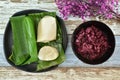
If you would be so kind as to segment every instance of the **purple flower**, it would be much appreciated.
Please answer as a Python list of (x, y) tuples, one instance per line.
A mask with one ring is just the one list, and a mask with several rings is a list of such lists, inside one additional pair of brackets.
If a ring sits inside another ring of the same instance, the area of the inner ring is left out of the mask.
[(71, 15), (73, 16), (77, 16), (82, 18), (84, 19), (85, 17), (94, 16), (102, 16), (106, 18), (111, 18), (115, 16), (116, 15), (120, 15), (117, 13), (118, 11), (117, 12), (118, 8), (118, 0), (55, 0), (56, 3), (60, 12), (62, 17), (66, 19)]

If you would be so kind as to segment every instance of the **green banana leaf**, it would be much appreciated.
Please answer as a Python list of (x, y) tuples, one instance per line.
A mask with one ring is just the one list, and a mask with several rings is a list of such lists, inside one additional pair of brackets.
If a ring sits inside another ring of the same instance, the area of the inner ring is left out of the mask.
[(37, 47), (35, 35), (34, 24), (30, 18), (23, 15), (24, 16), (20, 16), (12, 17), (10, 19), (12, 29), (13, 39), (12, 54), (9, 58), (15, 65), (22, 65), (29, 64), (38, 60), (37, 53)]
[[(65, 58), (65, 55), (62, 44), (62, 33), (61, 28), (58, 21), (56, 20), (57, 24), (57, 39), (53, 41), (46, 43), (37, 43), (38, 50), (40, 50), (40, 48), (47, 45), (50, 46), (54, 47), (58, 50), (59, 54), (58, 58), (54, 60), (50, 61), (44, 61), (40, 60), (38, 61), (37, 70), (38, 71), (49, 68), (50, 67), (60, 64), (63, 62), (64, 62)], [(33, 20), (35, 24), (36, 31), (37, 33), (38, 22), (45, 16), (52, 16), (56, 18), (57, 19), (56, 17), (56, 13), (54, 12), (44, 12), (40, 13), (36, 13), (27, 15)]]

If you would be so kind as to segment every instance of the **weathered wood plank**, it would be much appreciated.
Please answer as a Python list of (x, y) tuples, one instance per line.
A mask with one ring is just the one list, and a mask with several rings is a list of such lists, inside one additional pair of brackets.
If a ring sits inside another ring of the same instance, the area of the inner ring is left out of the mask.
[[(49, 11), (53, 11), (57, 12), (57, 15), (60, 16), (59, 12), (55, 3), (51, 0), (43, 0), (45, 1), (41, 0), (37, 1), (39, 0), (29, 0), (25, 3), (18, 3), (10, 2), (9, 0), (7, 1), (0, 1), (0, 34), (3, 34), (7, 23), (11, 15), (12, 15), (16, 12), (27, 9), (41, 9)], [(80, 18), (74, 17), (69, 17), (67, 21), (66, 19), (65, 22), (68, 34), (72, 34), (74, 30), (77, 26), (83, 22)], [(104, 20), (96, 18), (91, 18), (87, 20), (98, 20), (104, 22), (108, 25), (110, 26), (110, 27), (113, 31), (115, 35), (120, 35), (120, 21), (112, 20)], [(25, 1), (27, 0), (22, 0)]]
[(43, 73), (34, 73), (34, 74), (32, 73), (21, 71), (12, 67), (0, 67), (0, 80), (17, 80), (15, 79), (20, 80), (120, 80), (120, 68), (71, 68), (73, 67), (67, 68), (58, 68), (54, 70)]
[(54, 0), (38, 0), (38, 3), (44, 3), (42, 2), (47, 3), (52, 3), (56, 1)]
[(31, 2), (43, 3), (52, 3), (56, 1), (54, 0), (0, 0), (0, 1), (11, 2), (16, 2), (14, 3), (18, 2), (23, 3), (30, 2), (33, 3)]
[[(22, 10), (29, 9), (43, 9), (49, 11), (56, 11), (59, 16), (59, 13), (56, 6), (54, 2), (54, 0), (0, 0), (0, 38), (0, 66), (3, 66), (1, 67), (0, 68), (0, 80), (120, 80), (120, 68), (107, 68), (110, 67), (120, 67), (120, 58), (119, 60), (120, 54), (120, 36), (116, 36), (116, 49), (113, 56), (107, 61), (103, 64), (96, 66), (91, 66), (83, 63), (76, 58), (72, 51), (70, 41), (71, 36), (69, 36), (69, 41), (68, 48), (66, 52), (66, 57), (67, 57), (66, 61), (62, 64), (61, 63), (60, 67), (54, 70), (43, 73), (34, 73), (34, 74), (22, 71), (21, 71), (10, 66), (7, 62), (4, 55), (3, 50), (3, 35), (5, 28), (10, 16), (14, 13)], [(68, 34), (72, 34), (73, 30), (83, 21), (79, 18), (75, 18), (71, 17), (66, 21), (65, 22), (66, 26), (68, 33)], [(112, 20), (107, 20), (107, 22), (112, 28), (111, 28), (113, 31), (115, 35), (120, 35), (120, 29), (119, 24), (120, 22), (116, 23), (116, 21)], [(94, 68), (79, 68), (82, 67), (86, 67), (84, 66), (91, 67), (96, 67)], [(114, 25), (116, 25), (114, 24), (118, 24), (118, 26), (111, 26)], [(102, 67), (103, 68), (98, 68), (98, 67)], [(108, 22), (108, 21), (112, 21), (110, 22)], [(103, 67), (108, 67), (106, 68)], [(102, 19), (101, 21), (103, 21)], [(112, 25), (110, 24), (112, 23)], [(67, 68), (66, 66), (67, 64)], [(10, 67), (7, 67), (8, 66)], [(75, 68), (72, 68), (73, 67)]]
[(21, 0), (9, 0), (12, 2), (21, 2)]
[[(115, 35), (120, 35), (120, 21), (114, 19), (108, 20), (94, 19), (92, 19), (92, 18), (85, 21), (94, 20), (100, 21), (108, 25), (111, 29)], [(78, 27), (82, 22), (83, 24), (83, 21), (78, 19), (79, 20), (66, 20), (65, 22), (68, 33), (68, 34), (72, 34), (76, 27)]]
[[(71, 35), (69, 35), (69, 38), (68, 47), (66, 51), (66, 58), (65, 62), (59, 65), (61, 67), (81, 67), (79, 66), (84, 67), (120, 67), (120, 53), (119, 55), (120, 51), (120, 36), (115, 36), (116, 42), (116, 47), (114, 52), (112, 56), (109, 60), (102, 64), (98, 65), (93, 65), (95, 66), (87, 64), (82, 62), (83, 61), (78, 60), (78, 59), (74, 54), (71, 47)], [(3, 50), (3, 44), (2, 46), (3, 42), (3, 35), (0, 35), (0, 66), (10, 66), (7, 62), (5, 58), (5, 56)]]

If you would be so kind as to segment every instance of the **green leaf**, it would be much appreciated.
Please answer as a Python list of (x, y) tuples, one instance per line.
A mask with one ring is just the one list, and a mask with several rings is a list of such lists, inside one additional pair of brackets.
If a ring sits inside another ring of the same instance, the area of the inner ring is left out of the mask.
[(13, 38), (13, 42), (12, 55), (8, 58), (16, 65), (22, 65), (29, 64), (38, 60), (37, 55), (37, 47), (35, 35), (34, 24), (30, 18), (25, 16), (15, 16), (17, 17), (12, 17), (10, 18), (12, 29)]
[[(58, 58), (54, 60), (50, 61), (44, 61), (40, 60), (38, 61), (37, 70), (38, 71), (49, 68), (56, 65), (61, 64), (63, 61), (64, 63), (65, 58), (65, 54), (62, 46), (62, 33), (61, 28), (58, 21), (56, 20), (57, 24), (57, 39), (53, 41), (46, 43), (37, 43), (38, 48), (38, 52), (39, 51), (41, 47), (46, 46), (50, 46), (54, 47), (58, 50), (59, 54)], [(37, 23), (35, 24), (36, 30), (37, 32), (38, 22), (45, 16), (52, 16), (56, 18), (57, 19), (56, 17), (56, 13), (54, 12), (41, 12), (43, 13), (39, 13), (29, 14), (29, 17), (35, 22), (33, 23)]]

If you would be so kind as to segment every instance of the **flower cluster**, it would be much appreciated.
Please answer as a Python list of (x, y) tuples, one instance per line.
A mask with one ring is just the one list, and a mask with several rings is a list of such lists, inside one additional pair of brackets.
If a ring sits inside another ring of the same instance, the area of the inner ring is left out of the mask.
[(69, 18), (67, 17), (71, 15), (73, 16), (77, 16), (83, 19), (86, 17), (93, 16), (102, 16), (106, 18), (112, 18), (116, 13), (117, 15), (118, 0), (55, 0), (56, 3), (58, 7), (59, 11), (64, 19), (65, 19)]

